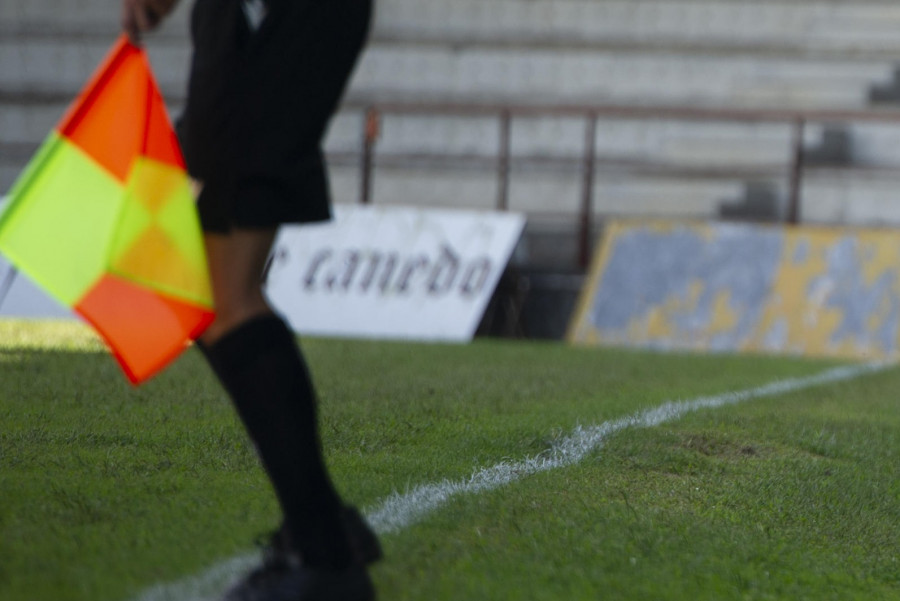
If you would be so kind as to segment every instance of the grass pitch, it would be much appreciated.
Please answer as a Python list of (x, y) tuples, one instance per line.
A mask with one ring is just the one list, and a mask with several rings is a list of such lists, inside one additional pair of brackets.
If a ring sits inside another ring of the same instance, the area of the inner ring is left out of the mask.
[[(857, 379), (697, 412), (653, 428), (623, 430), (577, 465), (527, 477), (490, 492), (458, 496), (423, 519), (383, 538), (388, 558), (372, 571), (382, 600), (561, 600), (900, 599), (900, 370), (892, 369)], [(176, 581), (252, 548), (253, 539), (277, 524), (277, 506), (266, 480), (221, 390), (195, 350), (145, 386), (132, 389), (97, 341), (78, 325), (7, 321), (0, 323), (0, 595), (4, 601), (130, 601), (158, 582)], [(307, 339), (302, 343), (319, 388), (322, 438), (335, 480), (349, 502), (371, 509), (387, 496), (421, 484), (468, 478), (475, 470), (540, 454), (579, 425), (600, 424), (675, 400), (724, 393), (823, 371), (834, 363), (770, 357), (704, 356), (570, 348), (560, 344), (489, 341), (460, 346)]]

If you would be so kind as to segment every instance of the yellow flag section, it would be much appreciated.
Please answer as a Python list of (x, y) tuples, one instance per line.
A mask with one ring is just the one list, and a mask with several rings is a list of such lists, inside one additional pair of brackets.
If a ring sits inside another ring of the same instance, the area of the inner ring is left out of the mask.
[(856, 359), (896, 359), (900, 334), (900, 233), (888, 230), (720, 223), (615, 221), (607, 225), (568, 332), (569, 341), (576, 344), (626, 346), (666, 350), (725, 352), (754, 352)]

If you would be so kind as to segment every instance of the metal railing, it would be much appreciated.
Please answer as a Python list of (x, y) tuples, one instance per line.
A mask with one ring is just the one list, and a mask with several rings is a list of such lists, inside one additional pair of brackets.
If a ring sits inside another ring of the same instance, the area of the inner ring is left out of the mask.
[(791, 109), (708, 108), (675, 106), (571, 105), (462, 104), (456, 103), (402, 103), (386, 102), (370, 104), (364, 108), (361, 157), (360, 200), (363, 204), (372, 202), (373, 171), (382, 119), (386, 115), (416, 115), (492, 117), (497, 119), (499, 136), (496, 155), (497, 183), (496, 209), (504, 211), (509, 209), (509, 186), (511, 174), (511, 136), (513, 120), (519, 118), (552, 117), (582, 118), (584, 122), (584, 145), (581, 158), (582, 185), (578, 221), (578, 264), (585, 267), (589, 259), (593, 221), (593, 190), (597, 163), (596, 146), (597, 123), (600, 118), (652, 121), (730, 122), (743, 124), (780, 123), (791, 127), (789, 163), (785, 165), (787, 174), (788, 204), (785, 222), (795, 224), (799, 222), (800, 216), (803, 172), (806, 166), (804, 142), (805, 129), (809, 123), (832, 124), (858, 122), (879, 122), (900, 124), (900, 110), (886, 109), (869, 110)]

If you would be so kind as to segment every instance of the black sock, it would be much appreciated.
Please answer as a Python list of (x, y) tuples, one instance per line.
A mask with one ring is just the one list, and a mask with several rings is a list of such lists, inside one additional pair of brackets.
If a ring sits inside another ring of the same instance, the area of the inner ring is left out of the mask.
[(315, 394), (307, 367), (293, 334), (279, 316), (267, 315), (241, 324), (211, 345), (198, 345), (230, 395), (275, 489), (284, 513), (287, 532), (306, 564), (344, 567), (351, 562), (351, 553), (340, 518), (341, 502), (326, 471), (318, 435)]

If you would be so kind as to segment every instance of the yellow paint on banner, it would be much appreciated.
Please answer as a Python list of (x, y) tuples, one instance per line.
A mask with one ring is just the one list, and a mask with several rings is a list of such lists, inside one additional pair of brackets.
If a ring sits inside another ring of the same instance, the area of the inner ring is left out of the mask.
[(710, 335), (713, 336), (731, 331), (737, 326), (738, 318), (738, 313), (732, 309), (730, 302), (731, 295), (731, 291), (722, 291), (716, 294), (714, 303), (712, 321), (710, 329)]
[[(842, 316), (839, 310), (826, 308), (825, 303), (830, 292), (830, 282), (826, 280), (815, 282), (816, 278), (827, 270), (826, 255), (832, 237), (821, 231), (786, 237), (784, 251), (769, 298), (761, 317), (755, 335), (748, 340), (743, 350), (756, 351), (768, 351), (781, 350), (801, 352), (805, 349), (826, 349), (828, 337), (840, 321)], [(776, 344), (765, 342), (776, 328), (785, 331), (783, 339)]]
[(848, 358), (895, 358), (900, 340), (900, 234), (887, 230), (811, 227), (787, 227), (755, 224), (617, 221), (609, 224), (594, 260), (568, 332), (569, 341), (580, 344), (608, 344), (670, 349), (765, 352)]

